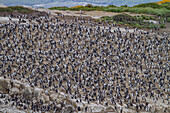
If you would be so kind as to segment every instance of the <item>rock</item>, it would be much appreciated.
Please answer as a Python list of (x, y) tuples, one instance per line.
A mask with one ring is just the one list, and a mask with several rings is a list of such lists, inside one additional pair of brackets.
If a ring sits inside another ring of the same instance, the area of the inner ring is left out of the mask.
[(33, 97), (37, 98), (36, 99), (40, 98), (40, 97), (42, 93), (42, 89), (36, 88), (34, 88), (33, 95)]
[(28, 100), (32, 99), (32, 93), (31, 88), (27, 87), (26, 88), (22, 90), (22, 94), (24, 98)]
[(21, 92), (23, 89), (25, 89), (25, 86), (22, 84), (21, 84), (14, 82), (14, 87), (18, 88)]
[(4, 94), (8, 94), (9, 92), (10, 87), (7, 81), (3, 79), (0, 79), (0, 92), (2, 92)]
[(19, 89), (14, 87), (10, 90), (9, 94), (12, 96), (15, 95), (19, 93)]

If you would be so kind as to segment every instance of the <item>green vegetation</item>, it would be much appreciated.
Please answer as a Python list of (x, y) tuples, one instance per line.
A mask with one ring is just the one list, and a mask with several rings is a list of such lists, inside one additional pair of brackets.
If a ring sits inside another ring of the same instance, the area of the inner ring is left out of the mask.
[(167, 22), (170, 22), (170, 17), (168, 17), (167, 20)]
[(161, 8), (161, 6), (159, 4), (155, 3), (147, 3), (143, 4), (140, 4), (132, 7), (140, 7), (141, 9), (141, 7), (145, 8), (146, 7), (157, 8)]
[(114, 12), (118, 13), (125, 12), (129, 12), (141, 14), (150, 14), (163, 17), (170, 17), (170, 4), (168, 3), (162, 4), (160, 5), (156, 3), (147, 3), (145, 4), (141, 4), (131, 7), (129, 7), (126, 5), (119, 7), (113, 5), (103, 6), (93, 6), (90, 4), (86, 5), (88, 6), (76, 7), (69, 8), (67, 7), (54, 7), (49, 9), (54, 10), (56, 9), (59, 10), (65, 10), (78, 11), (82, 10), (83, 11), (92, 11), (96, 10), (101, 11)]
[(165, 26), (164, 24), (160, 24), (160, 27), (159, 24), (154, 24), (143, 20), (149, 19), (147, 18), (156, 19), (153, 17), (148, 17), (143, 15), (141, 16), (132, 16), (125, 14), (120, 14), (115, 16), (110, 17), (106, 16), (107, 17), (103, 17), (97, 21), (99, 21), (100, 20), (104, 22), (107, 20), (109, 22), (117, 23), (117, 24), (121, 25), (130, 26), (136, 28), (146, 28), (150, 29), (155, 28), (164, 28)]
[(30, 9), (19, 6), (15, 6), (13, 7), (0, 8), (0, 12), (12, 12), (16, 11), (22, 13), (27, 13), (36, 12)]
[(161, 23), (160, 26), (160, 28), (166, 28), (164, 23)]
[(156, 18), (152, 16), (153, 17), (150, 16), (142, 15), (138, 17), (140, 19), (141, 17), (141, 20), (158, 20)]
[(150, 7), (144, 8), (127, 8), (123, 7), (125, 8), (121, 8), (117, 7), (119, 8), (109, 8), (104, 10), (104, 11), (115, 12), (119, 13), (122, 12), (129, 12), (141, 14), (150, 14), (160, 16), (167, 17), (169, 15), (170, 17), (169, 13), (170, 15), (170, 10), (164, 8), (158, 9), (148, 8)]
[(170, 11), (170, 2), (168, 2), (166, 3), (161, 4), (159, 5), (163, 8), (169, 9)]
[(69, 8), (67, 7), (52, 7), (48, 9), (52, 10), (69, 10)]

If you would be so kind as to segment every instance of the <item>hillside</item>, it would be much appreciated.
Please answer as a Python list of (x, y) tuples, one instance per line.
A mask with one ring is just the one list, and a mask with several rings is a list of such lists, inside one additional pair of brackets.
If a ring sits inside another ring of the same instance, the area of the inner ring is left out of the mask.
[(48, 9), (52, 10), (62, 10), (79, 11), (100, 11), (113, 12), (117, 13), (128, 12), (140, 14), (149, 14), (159, 16), (166, 17), (170, 17), (170, 9), (169, 4), (160, 4), (160, 5), (156, 3), (147, 3), (143, 4), (139, 4), (132, 7), (130, 7), (126, 5), (120, 6), (121, 7), (112, 5), (104, 6), (95, 6), (91, 4), (85, 5), (87, 6), (77, 7), (70, 7), (72, 8), (66, 7), (52, 7)]

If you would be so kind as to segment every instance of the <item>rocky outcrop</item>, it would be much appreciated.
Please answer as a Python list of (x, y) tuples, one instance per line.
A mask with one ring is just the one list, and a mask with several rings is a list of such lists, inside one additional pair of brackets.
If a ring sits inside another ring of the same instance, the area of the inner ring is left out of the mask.
[[(77, 103), (67, 98), (64, 93), (56, 93), (52, 91), (44, 91), (43, 89), (36, 87), (32, 87), (29, 85), (16, 80), (5, 79), (1, 77), (0, 78), (0, 96), (1, 94), (3, 95), (5, 94), (11, 97), (12, 98), (22, 98), (26, 100), (28, 100), (34, 103), (40, 102), (40, 101), (44, 103), (42, 104), (48, 105), (48, 103), (55, 102), (56, 104), (56, 108), (63, 111), (64, 113), (68, 113), (73, 112), (77, 109)], [(12, 103), (11, 103), (8, 105), (6, 105), (5, 101), (2, 101), (0, 98), (0, 109), (2, 106), (8, 106), (4, 108), (10, 107)], [(10, 112), (10, 110), (4, 109), (3, 108), (3, 112)], [(2, 97), (2, 99), (4, 98), (6, 97)], [(24, 102), (23, 106), (25, 104)]]
[(45, 101), (49, 101), (49, 97), (44, 94), (44, 96), (42, 95), (43, 89), (37, 88), (38, 87), (33, 88), (26, 84), (20, 82), (16, 80), (5, 79), (1, 77), (0, 78), (0, 93), (5, 94), (9, 94), (11, 96), (19, 95), (27, 100), (32, 100), (34, 98), (36, 99), (45, 98)]

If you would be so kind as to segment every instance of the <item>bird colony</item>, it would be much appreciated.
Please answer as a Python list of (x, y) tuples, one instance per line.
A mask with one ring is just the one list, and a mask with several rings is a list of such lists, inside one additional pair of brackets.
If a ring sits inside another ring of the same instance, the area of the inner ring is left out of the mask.
[(123, 113), (132, 112), (136, 113), (141, 112), (170, 112), (169, 99), (169, 59), (169, 34), (165, 33), (153, 32), (127, 28), (127, 27), (123, 30), (115, 24), (101, 21), (97, 22), (89, 18), (80, 16), (81, 17), (67, 16), (67, 17), (61, 14), (55, 16), (45, 15), (47, 16), (36, 17), (18, 16), (18, 21), (12, 21), (12, 16), (8, 22), (0, 22), (0, 112), (6, 106), (20, 110), (32, 112), (89, 112), (114, 112)]

